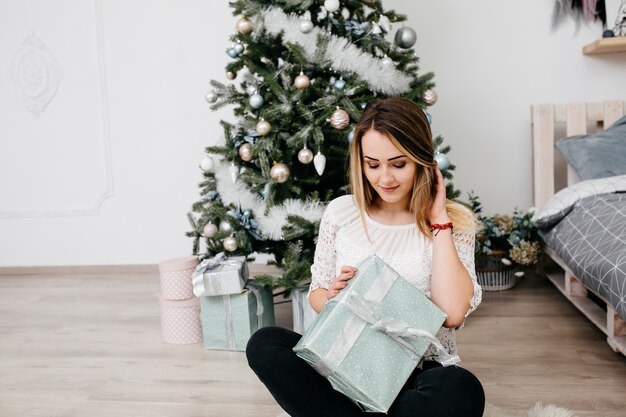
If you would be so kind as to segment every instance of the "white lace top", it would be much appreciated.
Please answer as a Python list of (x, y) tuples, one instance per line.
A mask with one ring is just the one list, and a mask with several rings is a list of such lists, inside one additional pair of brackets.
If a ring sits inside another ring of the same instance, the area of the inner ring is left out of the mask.
[[(366, 221), (372, 242), (368, 240), (364, 230), (359, 211), (351, 195), (345, 195), (330, 202), (322, 216), (314, 259), (314, 263), (311, 268), (312, 278), (310, 291), (320, 288), (328, 288), (331, 281), (339, 275), (342, 266), (346, 265), (355, 266), (369, 256), (376, 254), (403, 277), (414, 285), (425, 295), (430, 298), (430, 287), (432, 256), (432, 243), (418, 228), (416, 224), (398, 225), (387, 225), (379, 223), (366, 215)], [(482, 291), (477, 281), (474, 264), (474, 236), (471, 232), (462, 231), (452, 234), (459, 258), (468, 271), (473, 283), (474, 291), (466, 317), (481, 303)], [(436, 335), (446, 349), (452, 354), (456, 354), (455, 329), (442, 328)], [(437, 355), (432, 345), (424, 356), (424, 360), (437, 360)]]

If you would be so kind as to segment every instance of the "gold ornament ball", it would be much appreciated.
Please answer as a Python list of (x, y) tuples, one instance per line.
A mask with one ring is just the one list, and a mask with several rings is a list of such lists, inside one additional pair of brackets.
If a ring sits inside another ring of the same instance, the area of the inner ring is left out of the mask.
[(243, 17), (238, 20), (238, 21), (236, 25), (236, 28), (239, 33), (245, 35), (250, 34), (253, 30), (253, 26), (252, 22), (248, 19), (244, 17)]
[(271, 129), (272, 128), (270, 123), (264, 120), (260, 120), (257, 124), (256, 126), (256, 130), (260, 135), (264, 136), (270, 133)]
[(236, 238), (232, 236), (231, 236), (224, 239), (223, 244), (224, 249), (231, 252), (234, 252), (237, 248), (238, 247)]
[(306, 76), (302, 71), (295, 79), (294, 84), (297, 89), (302, 90), (307, 89), (310, 85), (310, 80), (308, 76)]
[(236, 73), (234, 73), (230, 71), (229, 70), (226, 74), (226, 78), (229, 80), (234, 80), (236, 77)]
[(430, 89), (423, 91), (422, 97), (428, 106), (432, 106), (433, 105), (437, 102), (438, 96), (435, 90), (431, 89)]
[(304, 148), (300, 150), (298, 154), (298, 161), (304, 164), (308, 164), (312, 162), (313, 160), (313, 152), (309, 149), (305, 147)]
[(282, 163), (277, 163), (270, 169), (270, 175), (273, 180), (278, 183), (283, 183), (287, 181), (290, 175), (290, 171), (286, 164)]
[(344, 128), (349, 124), (350, 120), (348, 113), (344, 110), (338, 107), (337, 107), (328, 120), (331, 126), (336, 129), (340, 130)]
[(251, 160), (253, 155), (252, 148), (250, 144), (249, 143), (245, 143), (240, 146), (238, 153), (242, 160), (247, 162)]
[(213, 238), (218, 231), (218, 229), (216, 225), (211, 223), (209, 223), (204, 226), (203, 231), (203, 235), (208, 238)]

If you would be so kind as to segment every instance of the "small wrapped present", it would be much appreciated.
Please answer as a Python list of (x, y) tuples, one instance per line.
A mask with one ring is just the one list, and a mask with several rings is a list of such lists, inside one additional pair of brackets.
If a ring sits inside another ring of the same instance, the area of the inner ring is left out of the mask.
[(245, 284), (248, 279), (248, 270), (246, 258), (242, 256), (236, 257), (226, 257), (222, 252), (214, 257), (202, 261), (197, 267), (192, 276), (193, 292), (197, 297), (206, 296), (214, 296), (232, 294), (239, 294), (244, 290)]
[(205, 349), (230, 350), (245, 351), (248, 340), (253, 333), (260, 328), (274, 324), (273, 296), (271, 290), (252, 281), (248, 281), (246, 288), (242, 293), (219, 296), (200, 297), (201, 307), (201, 317), (204, 345)]
[(299, 287), (292, 291), (291, 299), (292, 297), (293, 319), (293, 330), (298, 333), (303, 334), (317, 317), (317, 313), (313, 309), (310, 304), (307, 296), (309, 289), (309, 285)]
[(171, 344), (187, 344), (198, 343), (202, 341), (202, 333), (200, 319), (200, 307), (198, 298), (193, 298), (186, 300), (170, 300), (160, 297), (161, 327), (163, 342)]
[(161, 293), (164, 299), (171, 300), (178, 300), (189, 299), (194, 297), (192, 285), (192, 275), (199, 262), (198, 256), (187, 256), (168, 260), (161, 262), (158, 266), (160, 275)]
[(326, 304), (318, 317), (293, 350), (330, 381), (334, 388), (351, 399), (367, 412), (387, 412), (426, 350), (432, 342), (440, 352), (439, 360), (444, 366), (459, 362), (458, 355), (451, 356), (434, 336), (445, 321), (446, 315), (415, 287), (377, 257), (372, 255), (357, 266), (358, 271), (354, 278), (348, 281), (348, 286)]

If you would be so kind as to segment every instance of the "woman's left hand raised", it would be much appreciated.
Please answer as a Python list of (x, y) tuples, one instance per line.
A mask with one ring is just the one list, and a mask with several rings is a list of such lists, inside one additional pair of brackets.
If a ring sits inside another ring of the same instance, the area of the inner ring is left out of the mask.
[(430, 219), (431, 224), (436, 223), (446, 223), (450, 221), (447, 213), (446, 206), (446, 189), (444, 179), (442, 174), (438, 167), (435, 167), (436, 179), (436, 193), (432, 204), (430, 210)]

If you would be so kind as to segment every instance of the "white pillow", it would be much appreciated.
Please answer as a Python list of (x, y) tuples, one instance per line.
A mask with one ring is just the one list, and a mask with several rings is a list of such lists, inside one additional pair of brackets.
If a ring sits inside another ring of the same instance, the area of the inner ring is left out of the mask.
[(584, 198), (600, 194), (620, 192), (626, 191), (626, 175), (620, 175), (604, 178), (594, 179), (583, 181), (561, 190), (549, 199), (549, 201), (540, 209), (536, 211), (532, 219), (533, 224), (539, 228), (547, 228), (553, 225), (566, 215), (574, 206), (579, 201)]

